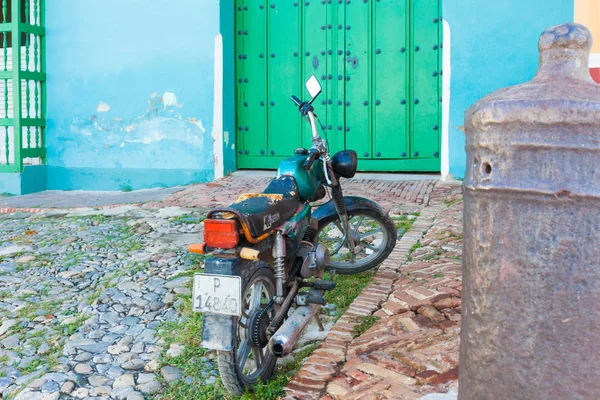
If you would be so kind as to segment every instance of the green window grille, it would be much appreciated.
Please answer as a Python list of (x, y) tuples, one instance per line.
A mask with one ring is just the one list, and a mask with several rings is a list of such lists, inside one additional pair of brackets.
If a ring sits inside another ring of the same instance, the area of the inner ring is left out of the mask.
[(0, 159), (0, 172), (22, 172), (25, 165), (44, 164), (46, 155), (45, 150), (45, 56), (44, 0), (0, 0)]

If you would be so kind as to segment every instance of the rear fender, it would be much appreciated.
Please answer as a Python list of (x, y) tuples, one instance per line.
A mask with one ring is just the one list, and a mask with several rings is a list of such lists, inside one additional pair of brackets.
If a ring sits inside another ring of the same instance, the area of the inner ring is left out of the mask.
[[(380, 205), (373, 201), (365, 198), (353, 196), (344, 196), (344, 199), (348, 213), (350, 213), (354, 210), (364, 209), (367, 208), (383, 210)], [(312, 217), (316, 219), (320, 222), (324, 219), (333, 216), (337, 215), (337, 210), (336, 212), (335, 206), (332, 200), (329, 201), (318, 208), (312, 213)]]
[[(232, 351), (234, 347), (234, 317), (230, 316), (204, 313), (202, 320), (202, 347), (209, 349), (225, 351)], [(243, 260), (238, 258), (230, 259), (225, 259), (212, 257), (205, 260), (205, 268), (204, 272), (209, 274), (230, 275), (237, 275), (237, 270), (242, 267)]]

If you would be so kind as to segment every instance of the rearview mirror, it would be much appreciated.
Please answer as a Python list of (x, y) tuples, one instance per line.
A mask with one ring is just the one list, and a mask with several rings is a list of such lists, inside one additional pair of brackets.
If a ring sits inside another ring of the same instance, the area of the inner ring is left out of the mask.
[(321, 93), (322, 89), (320, 84), (318, 80), (315, 76), (316, 75), (312, 75), (306, 82), (305, 85), (307, 89), (313, 100)]

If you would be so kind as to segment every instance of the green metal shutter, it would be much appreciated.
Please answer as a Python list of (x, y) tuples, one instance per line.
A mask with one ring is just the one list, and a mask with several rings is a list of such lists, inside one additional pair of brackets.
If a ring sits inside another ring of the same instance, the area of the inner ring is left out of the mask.
[(318, 0), (304, 1), (274, 0), (268, 1), (236, 0), (236, 72), (237, 168), (274, 168), (297, 147), (310, 147), (310, 130), (300, 117), (288, 96), (295, 94), (305, 98), (304, 81), (313, 73), (323, 84), (323, 93), (315, 105), (316, 111), (325, 127), (330, 150), (355, 149), (360, 157), (359, 169), (369, 171), (439, 171), (441, 95), (441, 37), (440, 0)]
[(25, 165), (43, 163), (46, 157), (45, 144), (45, 57), (44, 0), (1, 0), (0, 5), (0, 162), (0, 172), (22, 172)]

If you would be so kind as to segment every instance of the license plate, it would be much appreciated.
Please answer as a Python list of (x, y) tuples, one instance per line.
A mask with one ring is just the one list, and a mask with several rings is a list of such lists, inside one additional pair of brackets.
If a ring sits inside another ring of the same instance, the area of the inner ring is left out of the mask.
[(237, 276), (231, 276), (204, 274), (194, 274), (193, 297), (193, 311), (197, 312), (237, 316), (241, 316), (241, 278)]

